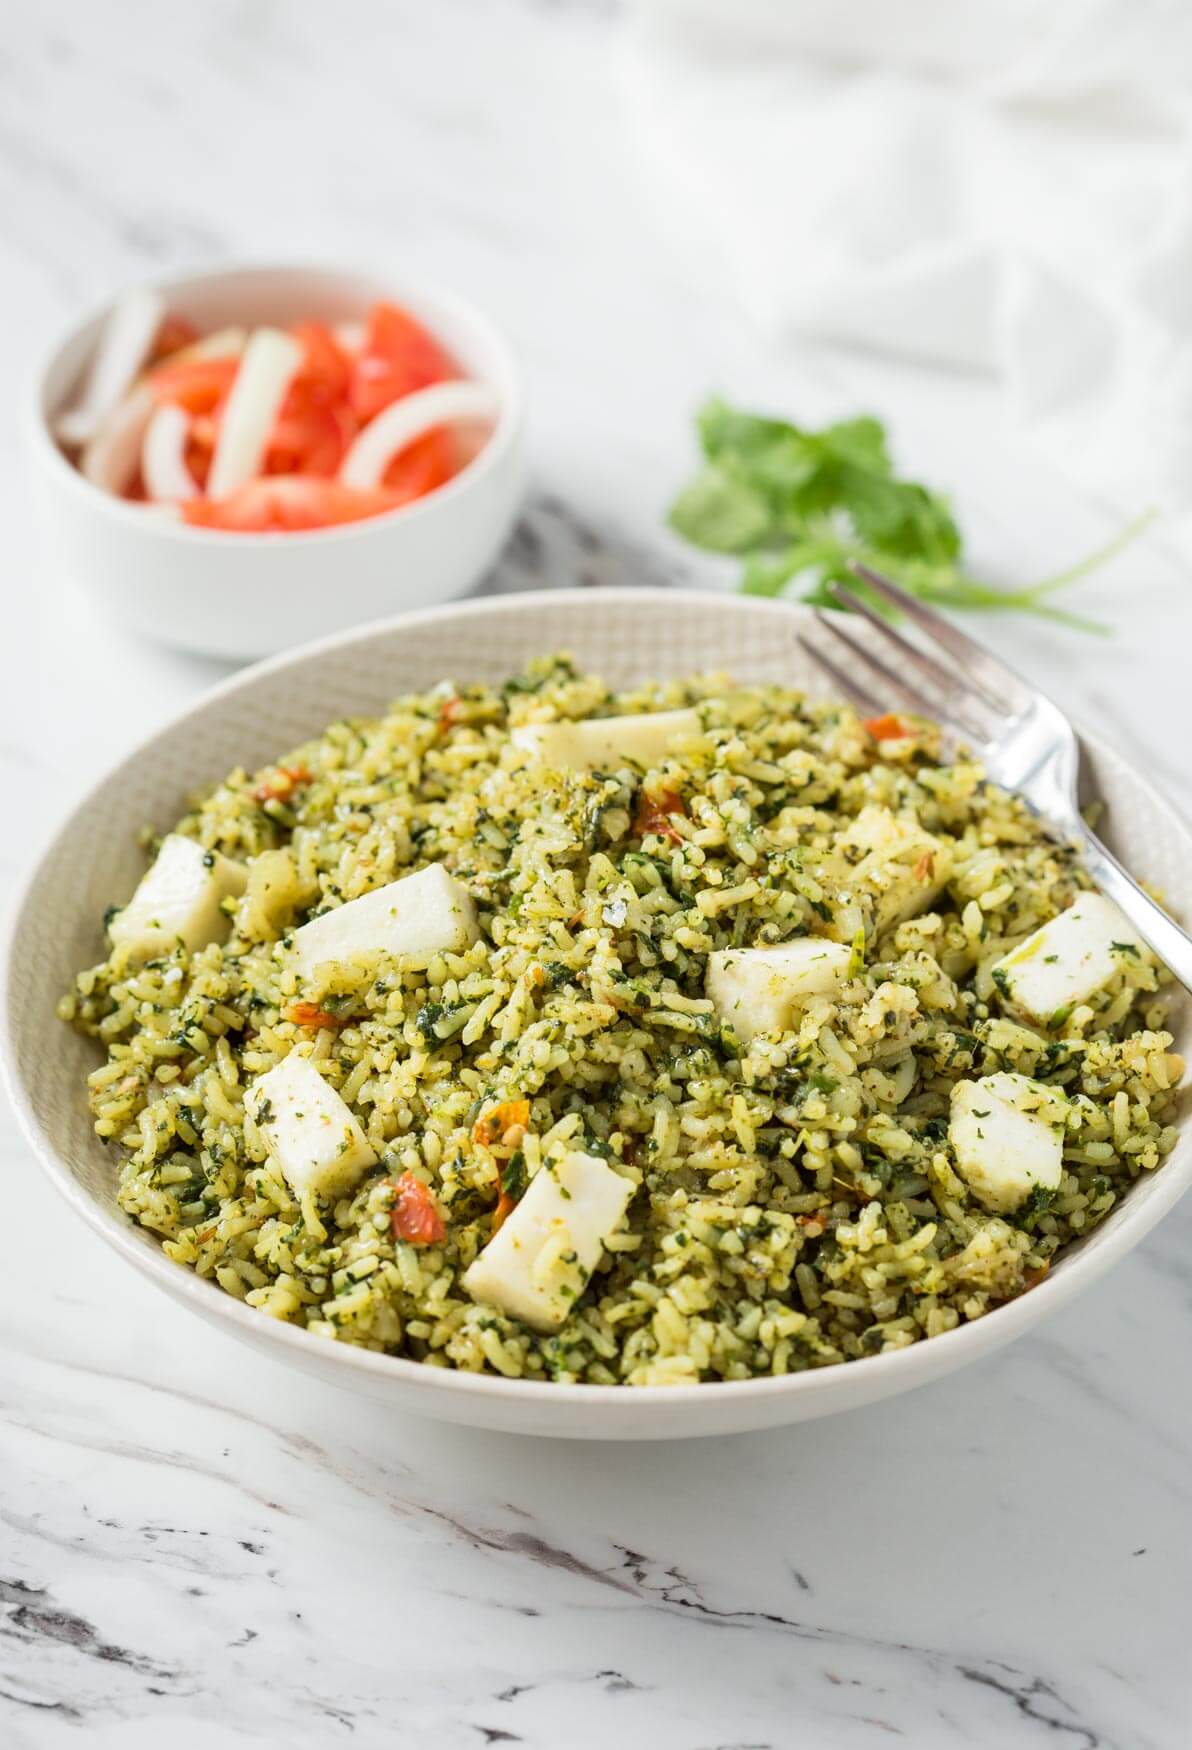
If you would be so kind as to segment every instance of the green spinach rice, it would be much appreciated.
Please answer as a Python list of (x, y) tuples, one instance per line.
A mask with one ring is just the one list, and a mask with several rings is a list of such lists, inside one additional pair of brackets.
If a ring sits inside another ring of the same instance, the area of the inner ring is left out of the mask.
[[(711, 675), (617, 693), (555, 656), (496, 688), (443, 684), (369, 720), (344, 720), (254, 775), (238, 770), (196, 801), (174, 830), (248, 867), (245, 893), (227, 900), (228, 940), (138, 960), (123, 946), (77, 978), (60, 1014), (99, 1042), (106, 1058), (88, 1080), (97, 1133), (119, 1151), (121, 1207), (162, 1239), (167, 1255), (257, 1309), (318, 1334), (433, 1365), (536, 1379), (648, 1385), (788, 1373), (892, 1351), (982, 1316), (1038, 1283), (1062, 1247), (1086, 1233), (1171, 1150), (1180, 1061), (1164, 1028), (1166, 972), (1131, 952), (1106, 990), (1041, 1025), (1014, 1016), (992, 975), (993, 964), (1089, 885), (1074, 852), (1047, 839), (1024, 804), (986, 783), (977, 764), (943, 760), (934, 728), (920, 722), (879, 740), (848, 707)], [(625, 1219), (560, 1329), (541, 1333), (467, 1294), (460, 1278), (536, 1173), (566, 1147), (597, 1155), (633, 1186)], [(1063, 1137), (1062, 1179), (1008, 1214), (984, 1207), (959, 1173), (947, 1126), (953, 1085), (1006, 1070), (1054, 1089)], [(471, 894), (481, 931), (473, 946), (423, 962), (367, 953), (299, 977), (291, 932), (315, 915), (437, 861)], [(293, 1051), (306, 1052), (361, 1125), (378, 1162), (339, 1200), (295, 1197), (243, 1107), (247, 1086)], [(705, 994), (710, 953), (779, 944), (811, 934), (851, 944), (848, 978), (836, 993), (809, 997), (788, 1028), (741, 1038)], [(675, 709), (696, 706), (701, 729), (651, 769), (544, 770), (509, 741), (518, 724)], [(933, 836), (949, 871), (929, 909), (899, 919), (855, 879), (855, 821), (877, 807)], [(394, 1231), (395, 1184), (406, 1174), (428, 1189), (443, 1238), (415, 1244)], [(505, 1102), (528, 1102), (527, 1121), (495, 1135), (484, 1114)]]

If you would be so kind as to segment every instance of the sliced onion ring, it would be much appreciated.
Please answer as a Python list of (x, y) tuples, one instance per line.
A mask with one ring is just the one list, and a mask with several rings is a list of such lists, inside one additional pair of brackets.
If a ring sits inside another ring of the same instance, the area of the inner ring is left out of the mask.
[(239, 357), (244, 351), (248, 336), (244, 327), (229, 326), (214, 332), (180, 348), (157, 362), (162, 365), (172, 366), (201, 358)]
[(97, 436), (102, 425), (120, 403), (148, 357), (166, 311), (165, 300), (156, 291), (138, 290), (117, 301), (108, 315), (91, 358), (80, 398), (75, 406), (61, 413), (54, 423), (55, 434), (63, 444), (73, 447), (86, 445)]
[(500, 399), (491, 387), (477, 382), (455, 381), (433, 385), (400, 398), (378, 413), (353, 441), (339, 469), (341, 483), (358, 489), (379, 486), (389, 465), (409, 444), (437, 427), (462, 421), (495, 420), (500, 410)]
[(145, 431), (156, 405), (149, 385), (142, 383), (129, 394), (104, 421), (83, 451), (79, 463), (80, 472), (91, 483), (113, 494), (123, 494), (133, 476), (141, 450)]
[[(78, 461), (80, 472), (93, 484), (118, 495), (123, 493), (130, 482), (142, 449), (146, 428), (153, 413), (155, 401), (150, 383), (146, 377), (103, 419)], [(170, 355), (170, 363), (201, 357), (235, 356), (243, 350), (245, 334), (243, 329), (227, 328), (204, 338)]]
[(157, 407), (144, 431), (141, 452), (141, 471), (147, 498), (157, 502), (181, 502), (197, 496), (197, 486), (186, 462), (186, 450), (190, 428), (190, 417), (183, 408), (170, 404), (164, 404)]
[(224, 410), (207, 485), (207, 495), (213, 499), (224, 499), (260, 472), (271, 433), (293, 377), (304, 360), (304, 349), (294, 338), (278, 329), (259, 328), (249, 337)]

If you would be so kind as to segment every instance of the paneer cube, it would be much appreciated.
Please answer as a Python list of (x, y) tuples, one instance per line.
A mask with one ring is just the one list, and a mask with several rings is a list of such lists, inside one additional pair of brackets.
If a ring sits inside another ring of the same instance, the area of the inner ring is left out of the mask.
[(951, 847), (916, 824), (880, 805), (865, 806), (847, 830), (841, 840), (842, 864), (832, 871), (843, 887), (868, 903), (875, 936), (926, 910), (940, 893), (951, 874), (953, 858)]
[(140, 959), (168, 952), (181, 943), (191, 952), (227, 937), (231, 922), (220, 906), (224, 898), (241, 896), (247, 883), (246, 867), (182, 835), (170, 834), (163, 839), (157, 858), (142, 879), (129, 903), (111, 921), (108, 932), (114, 946), (124, 947)]
[(646, 769), (660, 763), (677, 742), (701, 733), (700, 715), (692, 708), (671, 711), (576, 721), (525, 725), (511, 731), (512, 745), (550, 769), (617, 769), (626, 765)]
[(382, 952), (426, 961), (439, 952), (463, 952), (479, 938), (479, 927), (474, 906), (468, 892), (441, 864), (434, 864), (325, 913), (299, 928), (293, 935), (293, 948), (299, 971), (310, 976), (319, 965)]
[(1056, 1190), (1061, 1182), (1063, 1141), (1067, 1103), (1056, 1090), (1018, 1073), (999, 1072), (978, 1080), (958, 1082), (952, 1090), (949, 1135), (958, 1171), (987, 1210), (1013, 1213), (1038, 1189)]
[(705, 988), (719, 1015), (744, 1042), (758, 1033), (789, 1029), (795, 1025), (798, 1008), (811, 996), (835, 994), (846, 980), (853, 951), (848, 945), (806, 936), (776, 947), (717, 951), (709, 955)]
[(1031, 1020), (1046, 1025), (1103, 989), (1127, 965), (1151, 960), (1145, 944), (1116, 905), (1100, 894), (1085, 891), (1065, 910), (1036, 931), (992, 967), (993, 978), (1007, 1005)]
[(551, 1332), (564, 1325), (600, 1258), (607, 1239), (618, 1229), (635, 1187), (599, 1157), (578, 1151), (540, 1167), (516, 1207), (463, 1275), (463, 1287), (475, 1301), (492, 1305), (536, 1330)]
[(292, 1051), (280, 1063), (252, 1083), (245, 1095), (245, 1111), (254, 1121), (287, 1182), (299, 1199), (310, 1193), (334, 1198), (350, 1190), (377, 1158), (359, 1124), (340, 1094), (330, 1086), (309, 1058)]

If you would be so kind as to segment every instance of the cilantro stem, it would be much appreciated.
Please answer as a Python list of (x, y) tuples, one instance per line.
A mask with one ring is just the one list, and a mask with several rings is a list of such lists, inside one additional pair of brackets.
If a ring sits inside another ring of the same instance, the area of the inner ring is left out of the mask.
[(1078, 581), (1093, 570), (1114, 557), (1152, 525), (1158, 514), (1157, 509), (1151, 508), (1139, 515), (1102, 546), (1069, 567), (1041, 581), (1026, 592), (1035, 597), (1052, 593)]
[(981, 584), (968, 578), (958, 577), (956, 587), (941, 587), (927, 583), (914, 592), (923, 600), (940, 605), (996, 612), (1022, 611), (1099, 636), (1109, 636), (1112, 630), (1104, 623), (1038, 599), (1037, 586), (1021, 590), (1007, 590)]

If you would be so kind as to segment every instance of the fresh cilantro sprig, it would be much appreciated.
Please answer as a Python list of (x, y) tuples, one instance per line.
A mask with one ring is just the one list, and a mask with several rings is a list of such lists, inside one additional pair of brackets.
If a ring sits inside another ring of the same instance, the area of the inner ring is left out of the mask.
[(793, 582), (802, 585), (803, 599), (830, 606), (829, 584), (835, 579), (863, 589), (848, 567), (857, 560), (883, 572), (924, 601), (951, 608), (1031, 612), (1089, 631), (1106, 632), (1105, 626), (1057, 607), (1050, 598), (1117, 553), (1151, 518), (1142, 518), (1105, 546), (1074, 565), (1025, 589), (1001, 589), (976, 580), (964, 567), (962, 537), (945, 497), (922, 484), (895, 476), (882, 423), (865, 415), (812, 431), (789, 422), (742, 412), (715, 398), (704, 406), (697, 423), (706, 463), (671, 506), (670, 525), (695, 546), (743, 558), (742, 591), (761, 596), (778, 596)]

